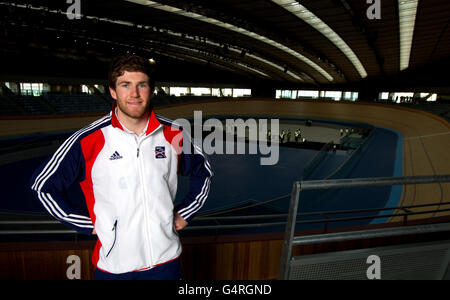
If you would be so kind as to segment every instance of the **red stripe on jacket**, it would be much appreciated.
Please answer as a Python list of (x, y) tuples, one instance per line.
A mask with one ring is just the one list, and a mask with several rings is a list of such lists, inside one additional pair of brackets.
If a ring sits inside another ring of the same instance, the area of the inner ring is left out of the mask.
[[(85, 178), (80, 184), (80, 185), (85, 197), (87, 206), (90, 216), (93, 225), (95, 226), (96, 217), (94, 211), (95, 200), (93, 188), (92, 175), (92, 169), (95, 162), (100, 152), (103, 148), (105, 144), (105, 139), (101, 130), (97, 130), (80, 141), (82, 151), (85, 162)], [(98, 240), (92, 255), (92, 263), (96, 266), (99, 259), (99, 251), (101, 247), (100, 240)]]
[(168, 143), (170, 143), (174, 149), (177, 154), (178, 160), (178, 165), (177, 169), (180, 170), (180, 157), (182, 148), (183, 140), (182, 132), (181, 130), (171, 126), (165, 125), (163, 125), (163, 130), (164, 136)]

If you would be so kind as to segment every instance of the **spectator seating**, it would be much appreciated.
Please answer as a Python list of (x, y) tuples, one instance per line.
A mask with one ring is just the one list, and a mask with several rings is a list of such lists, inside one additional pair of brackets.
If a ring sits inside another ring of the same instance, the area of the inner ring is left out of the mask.
[(16, 106), (12, 105), (9, 99), (8, 99), (4, 96), (0, 96), (0, 115), (2, 116), (17, 115), (21, 115), (22, 113), (22, 111)]
[(110, 101), (98, 95), (80, 94), (44, 94), (43, 99), (49, 103), (53, 107), (57, 113), (64, 114), (78, 113), (101, 112), (105, 112), (111, 109)]
[(15, 101), (19, 106), (23, 108), (26, 113), (34, 115), (39, 114), (52, 114), (53, 110), (43, 101), (42, 100), (40, 96), (24, 95), (16, 95), (11, 97), (13, 101)]

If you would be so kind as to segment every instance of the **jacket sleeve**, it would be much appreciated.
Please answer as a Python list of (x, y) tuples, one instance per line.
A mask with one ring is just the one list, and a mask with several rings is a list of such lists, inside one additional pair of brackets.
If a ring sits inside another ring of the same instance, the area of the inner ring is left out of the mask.
[(80, 189), (78, 183), (84, 178), (84, 160), (81, 149), (80, 143), (71, 137), (63, 143), (53, 156), (40, 167), (35, 172), (31, 179), (31, 187), (34, 193), (43, 206), (51, 215), (64, 224), (83, 234), (92, 234), (93, 226), (85, 201), (79, 197), (83, 193), (76, 193), (76, 189)]
[(180, 156), (179, 174), (185, 176), (189, 176), (189, 190), (178, 209), (178, 212), (188, 223), (204, 204), (209, 195), (211, 180), (213, 174), (210, 163), (207, 157), (198, 145), (195, 145), (189, 134), (183, 132), (183, 141), (182, 152)]

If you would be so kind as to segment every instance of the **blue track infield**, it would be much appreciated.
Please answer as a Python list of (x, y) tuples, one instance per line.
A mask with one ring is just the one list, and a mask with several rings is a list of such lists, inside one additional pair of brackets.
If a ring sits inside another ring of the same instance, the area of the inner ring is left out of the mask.
[[(197, 215), (206, 215), (268, 201), (290, 193), (294, 181), (301, 180), (304, 166), (318, 152), (315, 150), (279, 147), (279, 162), (272, 166), (265, 166), (260, 164), (261, 154), (242, 154), (238, 155), (222, 154), (214, 154), (209, 157), (215, 176), (212, 181), (210, 197)], [(366, 150), (354, 158), (354, 162), (341, 168), (345, 170), (348, 178), (402, 176), (402, 150), (403, 138), (401, 134), (389, 129), (376, 127)], [(322, 192), (303, 193), (300, 202), (300, 212), (333, 211), (337, 210), (393, 207), (398, 205), (402, 191), (402, 187), (378, 187), (370, 188), (346, 189)], [(0, 166), (0, 187), (3, 191), (0, 203), (0, 211), (27, 213), (47, 214), (39, 202), (32, 194), (29, 187), (29, 181), (32, 174), (37, 167), (45, 161), (46, 157), (36, 157)], [(313, 179), (321, 179), (329, 175), (346, 160), (348, 154), (339, 152), (330, 153), (316, 169), (313, 174)], [(282, 200), (275, 201), (265, 204), (262, 212), (274, 213), (287, 212), (289, 197)], [(187, 191), (188, 185), (188, 179), (184, 177), (179, 177), (179, 187), (175, 203), (179, 203)], [(388, 218), (371, 219), (356, 224), (376, 224), (386, 222)], [(4, 145), (15, 140), (3, 140)], [(391, 210), (382, 213), (389, 214)], [(335, 224), (341, 226), (350, 224)]]

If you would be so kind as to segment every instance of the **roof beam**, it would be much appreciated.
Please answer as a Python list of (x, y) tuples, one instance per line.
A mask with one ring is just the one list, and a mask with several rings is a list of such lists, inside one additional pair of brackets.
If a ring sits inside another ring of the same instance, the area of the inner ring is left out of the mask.
[[(243, 61), (241, 62), (227, 63), (227, 65), (234, 65), (234, 69), (243, 69), (247, 72), (267, 79), (271, 77), (266, 73), (265, 69), (277, 68), (279, 76), (290, 78), (288, 80), (304, 82), (304, 80), (297, 75), (289, 71), (286, 74), (281, 70), (285, 70), (280, 66), (265, 59), (247, 53), (247, 56), (259, 61), (260, 64), (265, 65), (265, 67), (257, 66), (253, 66)], [(171, 30), (163, 29), (150, 26), (141, 25), (128, 21), (113, 19), (115, 20), (104, 17), (98, 17), (90, 15), (80, 15), (87, 20), (94, 20), (98, 22), (103, 22), (122, 26), (135, 27), (152, 31), (158, 31), (159, 33), (163, 33), (182, 38), (187, 38), (187, 36), (182, 33), (178, 33)], [(27, 9), (35, 11), (44, 11), (47, 13), (52, 13), (62, 15), (67, 15), (67, 12), (40, 6), (39, 7), (27, 4), (20, 4), (0, 2), (0, 5), (5, 5), (17, 7), (21, 9)], [(93, 41), (119, 46), (125, 46), (125, 42), (121, 41), (106, 40), (96, 36), (85, 36), (72, 32), (71, 34), (75, 37), (87, 39)], [(218, 46), (218, 44), (201, 37), (200, 42), (211, 43)], [(69, 30), (53, 29), (56, 31), (67, 31)], [(220, 64), (216, 62), (213, 66), (219, 66)], [(217, 60), (224, 60), (227, 58), (224, 57)], [(143, 48), (140, 50), (149, 51)], [(228, 48), (231, 50), (236, 50), (233, 48)], [(164, 52), (159, 54), (164, 56)], [(49, 28), (45, 28), (48, 30), (53, 30)], [(131, 44), (126, 46), (131, 47)], [(197, 58), (197, 61), (202, 59)], [(232, 67), (228, 66), (229, 70)], [(135, 48), (140, 48), (138, 47), (132, 46)], [(153, 52), (157, 52), (154, 49)], [(173, 39), (170, 41), (174, 42)]]
[(384, 64), (385, 60), (382, 56), (380, 51), (376, 45), (376, 41), (378, 37), (378, 33), (371, 33), (370, 29), (362, 20), (362, 15), (355, 12), (354, 3), (349, 3), (348, 0), (334, 0), (340, 2), (343, 8), (348, 12), (352, 19), (352, 23), (358, 28), (363, 36), (364, 36), (369, 47), (373, 51), (381, 74), (384, 78), (386, 75), (384, 68)]
[(142, 0), (124, 0), (126, 1), (142, 5), (186, 17), (200, 21), (226, 29), (246, 36), (267, 44), (293, 56), (303, 63), (311, 67), (329, 82), (334, 82), (334, 77), (317, 64), (302, 54), (284, 45), (269, 38), (248, 30), (247, 29), (206, 16), (196, 13), (187, 11), (183, 9), (159, 3), (154, 1)]

